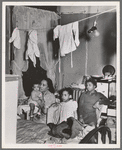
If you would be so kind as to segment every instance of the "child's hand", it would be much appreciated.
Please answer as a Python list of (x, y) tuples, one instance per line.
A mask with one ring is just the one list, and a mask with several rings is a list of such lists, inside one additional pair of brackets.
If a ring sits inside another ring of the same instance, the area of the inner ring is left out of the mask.
[(38, 97), (40, 98), (38, 99), (42, 99), (43, 97), (42, 93), (39, 93)]
[(60, 103), (60, 99), (56, 98), (55, 101), (56, 99), (56, 103)]

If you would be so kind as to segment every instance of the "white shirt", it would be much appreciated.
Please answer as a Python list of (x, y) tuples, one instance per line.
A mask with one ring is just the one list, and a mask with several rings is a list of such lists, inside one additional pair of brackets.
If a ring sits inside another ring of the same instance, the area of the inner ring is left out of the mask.
[(70, 100), (67, 102), (62, 102), (61, 105), (60, 121), (59, 123), (63, 122), (64, 121), (68, 121), (66, 120), (70, 117), (74, 117), (76, 119), (75, 115), (76, 117), (76, 113), (78, 105), (76, 101)]

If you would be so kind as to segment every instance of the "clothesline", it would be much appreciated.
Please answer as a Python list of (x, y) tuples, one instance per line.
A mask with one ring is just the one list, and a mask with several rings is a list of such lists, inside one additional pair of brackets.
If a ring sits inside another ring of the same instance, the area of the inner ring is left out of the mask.
[(114, 9), (110, 9), (97, 14), (87, 17), (83, 19), (77, 21), (79, 22), (92, 18), (103, 14), (107, 12), (109, 12), (115, 10), (117, 8), (112, 8)]
[[(77, 21), (80, 22), (81, 22), (88, 19), (98, 16), (111, 11), (115, 10), (117, 8), (113, 8), (108, 10), (107, 10), (100, 13), (98, 13), (94, 15), (90, 16), (80, 20)], [(36, 29), (37, 28), (33, 29), (35, 28), (27, 29), (19, 29), (18, 27), (18, 29), (23, 31), (36, 30), (44, 30), (42, 31), (50, 29), (54, 29), (56, 27), (50, 27), (52, 28), (48, 28)], [(76, 22), (75, 20), (74, 22)], [(72, 23), (73, 23), (73, 22), (72, 21)], [(70, 24), (70, 23), (69, 22), (69, 24)]]

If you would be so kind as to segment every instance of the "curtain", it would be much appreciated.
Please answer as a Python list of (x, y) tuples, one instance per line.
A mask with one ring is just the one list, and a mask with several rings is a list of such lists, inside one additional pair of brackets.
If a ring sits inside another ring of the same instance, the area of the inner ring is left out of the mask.
[[(13, 12), (12, 19), (13, 29), (17, 26), (20, 32), (21, 45), (21, 49), (17, 50), (19, 49), (14, 48), (16, 52), (16, 55), (14, 56), (14, 60), (13, 60), (19, 68), (19, 71), (15, 71), (15, 69), (13, 69), (13, 74), (17, 74), (21, 75), (22, 73), (22, 71), (26, 71), (28, 69), (27, 62), (25, 59), (25, 53), (27, 49), (27, 42), (28, 38), (27, 37), (29, 30), (37, 30), (38, 46), (40, 53), (40, 65), (43, 69), (47, 71), (47, 76), (53, 81), (54, 87), (55, 85), (55, 75), (56, 65), (55, 65), (57, 61), (58, 60), (54, 59), (53, 48), (53, 28), (55, 28), (58, 24), (58, 19), (60, 19), (60, 17), (54, 12), (33, 8), (26, 7), (20, 6), (16, 6), (13, 8)], [(24, 94), (23, 90), (22, 83), (20, 83), (21, 85), (20, 91)]]

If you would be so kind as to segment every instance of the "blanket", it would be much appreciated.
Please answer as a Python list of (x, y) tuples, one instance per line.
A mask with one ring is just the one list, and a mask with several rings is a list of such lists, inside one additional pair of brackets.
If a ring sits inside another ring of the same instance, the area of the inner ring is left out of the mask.
[(50, 137), (52, 136), (48, 135), (49, 130), (50, 130), (48, 126), (42, 123), (38, 123), (28, 120), (22, 120), (18, 119), (17, 122), (17, 132), (16, 143), (24, 143), (22, 144), (29, 143), (42, 143), (42, 144), (46, 142), (46, 141), (50, 139)]
[[(17, 122), (17, 130), (16, 143), (19, 144), (72, 144), (77, 144), (79, 143), (81, 139), (83, 139), (86, 134), (89, 133), (86, 131), (90, 131), (94, 128), (92, 126), (90, 129), (86, 129), (90, 126), (85, 127), (85, 130), (81, 131), (84, 127), (81, 126), (78, 121), (72, 118), (69, 118), (67, 122), (68, 124), (68, 130), (70, 126), (70, 130), (71, 132), (70, 134), (70, 138), (66, 139), (66, 137), (63, 138), (63, 137), (52, 135), (50, 133), (51, 130), (50, 129), (45, 123), (40, 123), (29, 120), (24, 120), (18, 119)], [(54, 130), (57, 134), (57, 132), (60, 127), (56, 126), (56, 128), (54, 128)], [(63, 126), (63, 128), (65, 127), (66, 129), (66, 126)]]

